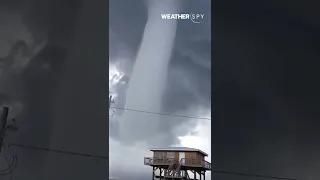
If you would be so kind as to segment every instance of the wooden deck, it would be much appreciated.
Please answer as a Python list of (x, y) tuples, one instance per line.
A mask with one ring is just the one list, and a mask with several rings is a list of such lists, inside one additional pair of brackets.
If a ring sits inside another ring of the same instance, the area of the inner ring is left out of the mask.
[[(207, 162), (208, 161), (203, 160), (200, 162), (194, 159), (190, 159), (182, 158), (180, 162), (182, 171), (183, 170), (189, 170), (194, 169), (211, 170), (211, 163)], [(153, 166), (157, 167), (156, 166), (164, 168), (168, 167), (169, 165), (173, 163), (174, 160), (172, 159), (167, 158), (161, 159), (155, 159), (152, 157), (145, 157), (144, 160), (144, 164), (146, 165)]]

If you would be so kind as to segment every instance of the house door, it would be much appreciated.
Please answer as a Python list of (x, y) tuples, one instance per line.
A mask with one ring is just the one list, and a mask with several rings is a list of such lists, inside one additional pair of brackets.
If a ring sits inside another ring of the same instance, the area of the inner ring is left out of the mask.
[(185, 152), (179, 152), (179, 162), (182, 164), (186, 163), (185, 162)]

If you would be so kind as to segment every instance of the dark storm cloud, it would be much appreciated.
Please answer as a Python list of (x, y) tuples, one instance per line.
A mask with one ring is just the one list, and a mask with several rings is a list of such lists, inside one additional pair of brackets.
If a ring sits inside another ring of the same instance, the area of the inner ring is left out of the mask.
[[(88, 3), (83, 0), (84, 6), (80, 12), (82, 1), (64, 1), (36, 0), (22, 2), (28, 7), (20, 11), (21, 1), (12, 1), (6, 6), (0, 6), (9, 11), (8, 18), (24, 13), (21, 22), (32, 35), (34, 43), (39, 43), (47, 37), (47, 45), (33, 57), (23, 71), (10, 78), (10, 85), (17, 84), (9, 94), (9, 98), (13, 97), (17, 101), (22, 102), (24, 108), (22, 113), (17, 118), (20, 128), (17, 134), (11, 134), (9, 140), (18, 143), (56, 149), (62, 149), (86, 153), (94, 153), (102, 155), (106, 155), (108, 143), (107, 124), (107, 88), (105, 84), (107, 80), (106, 72), (107, 62), (107, 9), (106, 1)], [(54, 155), (37, 151), (19, 149), (14, 149), (19, 157), (19, 167), (14, 174), (14, 178), (30, 179), (61, 179), (65, 178), (78, 179), (84, 178), (103, 179), (108, 177), (107, 173), (108, 161), (85, 160), (77, 157), (65, 157), (61, 155)], [(61, 112), (61, 104), (65, 104), (62, 110), (68, 112)], [(59, 168), (67, 169), (67, 172), (62, 172)], [(97, 121), (105, 125), (95, 125)], [(22, 28), (15, 26), (18, 32)], [(87, 124), (92, 124), (92, 130)], [(79, 112), (85, 113), (78, 116)], [(88, 145), (85, 141), (92, 142)], [(87, 84), (88, 80), (93, 84)], [(86, 103), (92, 104), (86, 107)], [(72, 177), (76, 174), (80, 177)], [(96, 128), (102, 127), (101, 131)], [(82, 121), (85, 125), (81, 127)], [(61, 135), (62, 139), (56, 137)], [(63, 97), (62, 100), (56, 97)], [(68, 166), (68, 162), (73, 164)], [(67, 167), (60, 166), (65, 164)], [(100, 92), (91, 92), (96, 90)]]
[[(108, 105), (108, 91), (106, 71), (108, 55), (107, 50), (108, 46), (107, 35), (108, 28), (107, 21), (107, 16), (105, 8), (107, 6), (104, 1), (83, 1), (79, 10), (75, 26), (71, 28), (74, 38), (70, 46), (64, 67), (62, 72), (64, 77), (58, 87), (57, 93), (55, 94), (56, 100), (54, 103), (54, 116), (53, 131), (51, 141), (51, 147), (59, 147), (71, 151), (77, 151), (105, 156), (108, 156), (108, 113), (107, 109)], [(108, 166), (108, 161), (99, 161), (102, 163), (89, 163), (77, 161), (78, 166), (73, 166), (73, 161), (61, 161), (56, 157), (49, 157), (48, 165), (47, 176), (51, 174), (60, 174), (65, 177), (69, 177), (72, 179), (99, 179), (108, 177), (108, 172), (106, 169)], [(57, 179), (54, 177), (46, 177), (46, 179)], [(78, 174), (74, 172), (84, 172)]]
[[(205, 1), (198, 3), (190, 1), (184, 1), (184, 12), (203, 13), (206, 15), (205, 20), (202, 24), (195, 24), (191, 22), (178, 22), (178, 26), (176, 39), (169, 67), (167, 87), (163, 101), (163, 107), (162, 111), (166, 113), (172, 113), (190, 116), (200, 116), (195, 113), (198, 106), (210, 107), (210, 91), (211, 87), (210, 80), (211, 63), (210, 50), (210, 24), (207, 18), (210, 14), (209, 7)], [(147, 17), (147, 10), (142, 1), (128, 1), (120, 0), (110, 2), (110, 37), (110, 64), (116, 64), (120, 62), (119, 69), (126, 73), (126, 83), (116, 85), (117, 96), (115, 106), (120, 107), (124, 107), (126, 100), (126, 94), (127, 84), (130, 80), (131, 69), (138, 51)], [(177, 136), (193, 131), (197, 121), (184, 118), (173, 118), (166, 116), (161, 116), (157, 135), (146, 128), (133, 124), (128, 129), (129, 133), (131, 128), (141, 129), (140, 133), (152, 137), (157, 138), (156, 146), (161, 147), (179, 143)], [(112, 168), (112, 174), (119, 179), (144, 179), (148, 179), (152, 176), (149, 168), (143, 168), (143, 164), (137, 164), (134, 174), (130, 175), (130, 172), (125, 173), (125, 168), (130, 165), (122, 166), (123, 170), (116, 168)], [(117, 121), (121, 121), (121, 114), (124, 113), (116, 109), (116, 115), (110, 125), (110, 136), (116, 140), (117, 128)], [(144, 158), (146, 147), (153, 147), (149, 144), (143, 145), (135, 145), (136, 151), (136, 157)], [(126, 144), (121, 146), (109, 145), (113, 152), (111, 156), (118, 157), (118, 152), (122, 152), (121, 147), (126, 148)], [(131, 159), (136, 159), (128, 154), (121, 158)], [(121, 51), (129, 51), (129, 53), (121, 54)], [(117, 163), (112, 158), (109, 163)], [(125, 69), (120, 66), (127, 66)], [(134, 133), (131, 137), (135, 137)]]
[[(110, 1), (109, 8), (109, 23), (111, 31), (120, 39), (116, 40), (122, 42), (129, 48), (133, 50), (131, 51), (137, 52), (139, 43), (140, 43), (142, 37), (142, 33), (147, 19), (147, 10), (145, 5), (142, 0), (134, 1), (122, 0), (117, 1)], [(112, 50), (114, 42), (112, 40), (112, 35), (110, 38), (110, 50)], [(110, 52), (112, 55), (112, 51)]]
[[(318, 120), (319, 114), (317, 108), (319, 104), (319, 87), (316, 82), (319, 76), (319, 63), (318, 42), (320, 37), (317, 28), (312, 19), (306, 20), (308, 15), (296, 8), (295, 10), (289, 5), (280, 6), (266, 2), (262, 4), (252, 1), (222, 1), (215, 5), (213, 12), (213, 33), (214, 51), (212, 71), (213, 77), (213, 121), (212, 137), (213, 141), (212, 160), (215, 169), (222, 169), (245, 173), (266, 174), (277, 176), (282, 176), (300, 179), (315, 179), (319, 178), (318, 168), (319, 160), (317, 153), (319, 146), (316, 142), (319, 135), (317, 128), (319, 124)], [(214, 179), (228, 180), (233, 179), (251, 179), (247, 177), (220, 175), (213, 174)], [(298, 14), (304, 14), (303, 18)]]
[[(205, 14), (205, 19), (203, 23), (199, 24), (195, 24), (190, 21), (185, 22), (181, 21), (178, 24), (175, 46), (172, 55), (169, 68), (168, 86), (165, 95), (163, 103), (163, 112), (168, 113), (174, 113), (179, 112), (184, 114), (194, 106), (200, 105), (210, 108), (210, 98), (211, 86), (210, 81), (211, 65), (210, 48), (211, 44), (210, 39), (210, 27), (209, 18), (210, 14), (209, 1), (204, 0), (196, 3), (191, 1), (184, 1), (183, 6), (183, 12), (190, 13), (201, 13)], [(117, 51), (114, 47), (120, 42), (126, 45), (126, 49), (128, 49), (135, 54), (137, 53), (147, 18), (147, 10), (143, 1), (138, 1), (130, 2), (122, 0), (118, 1), (112, 1), (110, 4), (110, 29), (113, 33), (114, 37), (110, 37), (110, 51)], [(175, 127), (180, 126), (181, 122), (191, 121), (188, 119), (176, 119), (172, 120), (167, 117), (163, 117), (161, 125), (161, 132), (165, 133), (169, 137), (163, 145), (167, 145), (178, 141), (171, 137), (177, 136), (173, 130)], [(115, 105), (123, 107), (125, 103), (125, 94), (126, 86), (118, 85), (118, 97)], [(136, 56), (132, 55), (126, 61), (134, 61)], [(109, 61), (116, 61), (112, 57)], [(117, 110), (118, 115), (123, 112)], [(110, 52), (111, 55), (117, 53)], [(186, 132), (189, 130), (186, 127)], [(197, 116), (195, 113), (193, 116)]]

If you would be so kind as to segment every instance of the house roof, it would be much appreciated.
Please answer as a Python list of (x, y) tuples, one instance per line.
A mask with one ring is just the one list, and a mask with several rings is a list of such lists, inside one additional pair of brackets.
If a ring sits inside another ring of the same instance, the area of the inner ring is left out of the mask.
[(179, 152), (184, 151), (199, 152), (205, 156), (208, 156), (208, 154), (198, 149), (186, 147), (169, 147), (165, 148), (150, 148), (150, 151), (181, 151)]

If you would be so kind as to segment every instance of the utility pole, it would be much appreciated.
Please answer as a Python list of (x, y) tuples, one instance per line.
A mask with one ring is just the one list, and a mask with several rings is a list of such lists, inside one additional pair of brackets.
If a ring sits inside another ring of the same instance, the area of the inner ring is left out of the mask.
[[(5, 106), (6, 107), (3, 107), (1, 116), (0, 117), (0, 164), (1, 162), (2, 156), (2, 152), (3, 142), (4, 140), (7, 127), (7, 119), (9, 111), (9, 108)], [(1, 167), (1, 163), (0, 165)]]
[(110, 110), (112, 102), (113, 103), (114, 103), (114, 99), (113, 99), (112, 95), (109, 95), (109, 117), (110, 119), (113, 115), (114, 111), (113, 109)]
[(112, 95), (109, 95), (109, 110), (110, 108), (112, 103), (114, 103), (114, 99), (112, 99)]
[(4, 108), (3, 106), (2, 113), (0, 119), (0, 158), (1, 156), (3, 143), (5, 136), (5, 135), (7, 128), (7, 123), (8, 119), (7, 121), (9, 110), (9, 108), (5, 106)]
[(2, 150), (3, 146), (3, 144), (6, 134), (7, 130), (12, 131), (17, 131), (18, 129), (15, 119), (12, 119), (12, 121), (9, 125), (8, 122), (9, 107), (5, 106), (2, 109), (1, 115), (0, 118), (0, 161), (2, 158), (3, 154)]

